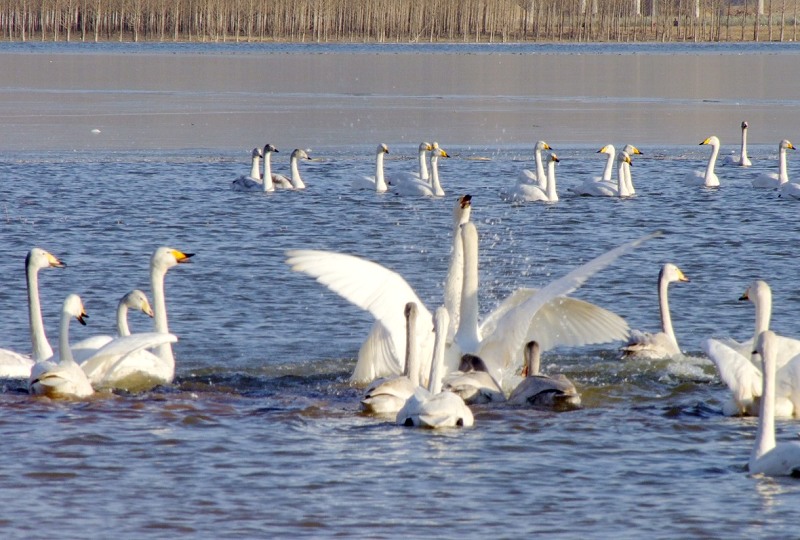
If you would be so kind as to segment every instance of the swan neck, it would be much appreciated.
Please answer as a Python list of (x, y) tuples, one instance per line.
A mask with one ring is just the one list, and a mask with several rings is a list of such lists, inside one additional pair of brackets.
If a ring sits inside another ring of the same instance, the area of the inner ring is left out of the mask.
[[(429, 174), (426, 157), (426, 150), (420, 150), (418, 157), (418, 163), (419, 169), (420, 179), (426, 181), (429, 179)], [(432, 167), (433, 165), (433, 159), (432, 161)]]
[(35, 361), (39, 361), (44, 360), (53, 356), (53, 351), (47, 339), (44, 327), (41, 310), (38, 285), (38, 269), (30, 265), (26, 265), (26, 276), (28, 293), (29, 315), (29, 323), (32, 347), (32, 353)]
[[(154, 331), (161, 333), (169, 333), (167, 318), (167, 313), (165, 300), (164, 285), (166, 270), (153, 265), (151, 272), (151, 285), (153, 296), (154, 326)], [(156, 347), (156, 354), (165, 362), (174, 368), (174, 358), (172, 350), (171, 343), (166, 343)]]
[(758, 295), (755, 302), (756, 313), (755, 322), (755, 330), (753, 342), (755, 344), (760, 333), (769, 329), (771, 314), (771, 293), (764, 292), (764, 293)]
[(548, 163), (547, 180), (546, 195), (549, 201), (554, 202), (558, 201), (557, 189), (556, 188), (555, 165), (555, 161), (551, 161)]
[(705, 176), (707, 180), (714, 172), (715, 164), (720, 148), (718, 144), (712, 144), (712, 151), (707, 163), (706, 172)]
[(779, 180), (782, 184), (788, 182), (787, 161), (786, 155), (787, 153), (785, 148), (781, 147), (779, 154)]
[[(442, 316), (437, 322), (435, 330), (434, 350), (431, 365), (431, 369), (429, 377), (429, 392), (434, 395), (439, 394), (442, 390), (442, 383), (444, 376), (444, 361), (446, 340), (446, 336), (444, 330), (448, 325), (443, 319), (447, 318)], [(442, 327), (439, 326), (440, 322)]]
[(615, 157), (615, 151), (609, 151), (607, 157), (606, 163), (605, 165), (602, 180), (610, 182), (612, 178), (613, 164)]
[(776, 372), (775, 359), (771, 353), (767, 353), (762, 351), (763, 371), (762, 394), (760, 400), (760, 406), (757, 433), (752, 455), (752, 459), (758, 459), (776, 446), (774, 422), (775, 422), (775, 412)]
[(251, 178), (258, 179), (260, 178), (260, 159), (258, 156), (254, 156), (252, 159), (250, 175)]
[(747, 153), (747, 128), (742, 128), (741, 146), (741, 150), (740, 161), (743, 161), (748, 158)]
[(131, 335), (130, 334), (127, 317), (128, 313), (128, 307), (124, 302), (120, 302), (118, 306), (117, 313), (117, 327), (118, 335), (122, 337)]
[(617, 175), (617, 185), (618, 189), (619, 197), (625, 197), (629, 195), (628, 193), (626, 181), (625, 164), (627, 164), (623, 161), (620, 161), (618, 166)]
[(419, 386), (419, 373), (420, 369), (418, 355), (416, 333), (416, 313), (408, 315), (406, 329), (406, 371), (405, 375), (409, 378), (414, 387)]
[(375, 182), (376, 192), (383, 192), (387, 191), (387, 185), (385, 181), (384, 174), (384, 152), (379, 152), (376, 156), (376, 163)]
[(453, 251), (452, 251), (444, 289), (444, 304), (446, 308), (451, 315), (448, 326), (446, 339), (447, 343), (452, 343), (459, 325), (461, 298), (463, 287), (464, 261), (463, 244), (460, 234), (460, 226), (456, 225), (453, 238)]
[(635, 194), (635, 190), (632, 181), (631, 168), (627, 162), (623, 164), (626, 186), (627, 193), (630, 197)]
[(265, 192), (274, 191), (274, 184), (272, 179), (271, 166), (271, 152), (267, 152), (264, 157), (264, 176), (262, 185)]
[(477, 232), (471, 222), (462, 226), (461, 235), (463, 246), (463, 259), (464, 265), (460, 315), (455, 340), (461, 347), (463, 353), (477, 353), (477, 348), (480, 342), (478, 331), (478, 243)]
[(300, 176), (298, 162), (298, 158), (292, 156), (291, 161), (291, 183), (295, 189), (304, 189), (305, 185)]
[(535, 151), (535, 161), (536, 167), (537, 181), (542, 182), (546, 180), (546, 176), (542, 161), (541, 149), (537, 148)]
[(672, 323), (668, 297), (668, 292), (669, 282), (663, 272), (659, 279), (659, 285), (658, 290), (660, 313), (662, 326), (662, 330), (677, 346), (677, 342)]
[(62, 313), (60, 322), (59, 343), (59, 352), (60, 354), (59, 365), (69, 365), (75, 363), (71, 350), (69, 342), (69, 327), (71, 316), (65, 309)]
[(432, 155), (431, 162), (431, 182), (432, 190), (435, 196), (440, 197), (446, 195), (442, 188), (439, 180), (438, 167), (438, 157)]
[(527, 369), (528, 369), (528, 377), (536, 376), (540, 374), (541, 362), (541, 352), (538, 344), (531, 343), (526, 346), (525, 352)]

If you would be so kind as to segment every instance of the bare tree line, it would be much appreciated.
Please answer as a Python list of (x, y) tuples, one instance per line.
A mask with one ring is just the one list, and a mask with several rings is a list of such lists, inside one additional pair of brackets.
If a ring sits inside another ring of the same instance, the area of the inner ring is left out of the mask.
[(5, 41), (49, 41), (214, 41), (257, 42), (270, 41), (467, 42), (546, 41), (590, 42), (603, 41), (702, 41), (797, 40), (798, 0), (274, 0), (267, 2), (260, 0), (0, 0), (0, 25)]

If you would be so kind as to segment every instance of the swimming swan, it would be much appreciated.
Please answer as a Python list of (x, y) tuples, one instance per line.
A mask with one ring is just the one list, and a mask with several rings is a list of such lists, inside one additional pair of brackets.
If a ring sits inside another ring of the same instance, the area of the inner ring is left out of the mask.
[(539, 140), (534, 147), (534, 153), (536, 170), (535, 173), (527, 169), (523, 169), (518, 176), (518, 183), (533, 184), (545, 190), (547, 183), (547, 177), (544, 168), (542, 158), (542, 152), (545, 150), (553, 150), (545, 141)]
[(629, 342), (622, 348), (625, 357), (634, 357), (658, 359), (669, 358), (680, 355), (681, 351), (676, 339), (672, 324), (668, 298), (668, 288), (670, 283), (677, 282), (688, 282), (689, 280), (679, 268), (671, 263), (666, 263), (661, 268), (658, 281), (658, 289), (659, 305), (662, 331), (657, 333), (649, 333), (633, 330)]
[(431, 180), (430, 184), (424, 180), (414, 178), (402, 177), (392, 182), (392, 191), (398, 195), (409, 196), (444, 197), (445, 193), (441, 186), (438, 171), (438, 161), (440, 157), (448, 158), (449, 156), (446, 151), (438, 146), (432, 147), (431, 154)]
[(386, 144), (382, 143), (377, 146), (375, 164), (375, 176), (365, 176), (355, 177), (352, 182), (353, 189), (365, 189), (381, 193), (387, 192), (388, 188), (384, 174), (384, 155), (389, 153), (389, 149)]
[(263, 189), (260, 172), (260, 162), (262, 155), (262, 150), (259, 148), (253, 148), (251, 155), (251, 170), (249, 176), (242, 175), (231, 183), (231, 189), (235, 191), (252, 191), (257, 189), (255, 188)]
[(752, 164), (747, 153), (747, 130), (749, 125), (747, 121), (742, 121), (741, 126), (741, 147), (739, 155), (734, 154), (726, 156), (726, 157), (722, 164), (728, 165), (732, 165), (744, 167), (750, 167)]
[(508, 404), (553, 408), (560, 410), (574, 409), (580, 406), (581, 402), (580, 396), (574, 384), (565, 376), (561, 374), (551, 377), (540, 374), (540, 347), (536, 341), (529, 341), (525, 347), (525, 355), (526, 363), (523, 372), (523, 380), (514, 388), (508, 399)]
[(763, 380), (759, 412), (758, 426), (754, 445), (749, 460), (748, 467), (750, 474), (763, 474), (769, 476), (800, 476), (800, 442), (792, 441), (776, 443), (775, 434), (775, 427), (776, 369), (778, 344), (774, 333), (770, 331), (764, 331), (757, 338), (757, 351), (762, 359)]
[(514, 201), (537, 202), (535, 201), (552, 202), (556, 202), (559, 200), (557, 192), (555, 170), (555, 164), (560, 161), (555, 153), (550, 153), (547, 160), (548, 164), (545, 188), (535, 184), (519, 182), (514, 187), (509, 193), (509, 198)]
[(380, 414), (397, 414), (419, 385), (419, 367), (418, 350), (416, 342), (416, 328), (418, 312), (417, 304), (412, 301), (405, 305), (404, 314), (406, 321), (406, 341), (405, 366), (403, 374), (379, 379), (373, 382), (367, 389), (361, 402), (362, 410), (369, 413)]
[[(631, 167), (632, 158), (630, 162), (626, 162), (622, 164), (625, 175), (626, 189), (627, 196), (634, 196), (636, 192), (632, 182)], [(641, 151), (636, 147), (630, 144), (626, 144), (622, 151), (626, 153), (630, 156), (637, 155), (643, 155)]]
[(398, 413), (395, 420), (398, 425), (429, 428), (468, 427), (474, 425), (474, 415), (461, 397), (454, 393), (446, 390), (442, 390), (442, 379), (445, 373), (444, 360), (444, 353), (447, 328), (449, 324), (447, 311), (445, 307), (440, 307), (435, 311), (434, 324), (435, 342), (428, 389), (417, 388)]
[(57, 364), (47, 360), (36, 363), (31, 372), (28, 386), (30, 394), (47, 396), (53, 398), (83, 398), (91, 395), (95, 392), (85, 374), (73, 359), (69, 344), (69, 321), (74, 317), (84, 326), (86, 316), (82, 302), (78, 295), (70, 294), (65, 300), (62, 308), (59, 339), (60, 360)]
[(720, 140), (715, 136), (711, 136), (699, 143), (699, 145), (709, 145), (713, 148), (707, 163), (705, 170), (699, 171), (700, 170), (692, 171), (686, 175), (686, 180), (694, 184), (698, 184), (707, 187), (719, 187), (719, 180), (714, 171), (716, 160), (720, 150)]
[(482, 359), (474, 355), (466, 354), (462, 357), (457, 371), (448, 374), (443, 381), (443, 388), (457, 394), (469, 405), (505, 402), (506, 398), (500, 385), (491, 375)]
[(789, 182), (787, 167), (787, 149), (795, 150), (794, 146), (788, 139), (783, 139), (779, 144), (779, 168), (778, 173), (762, 173), (753, 180), (753, 188), (765, 188), (776, 189), (781, 188)]
[(55, 256), (40, 248), (33, 248), (26, 257), (26, 278), (28, 298), (30, 334), (32, 345), (32, 359), (37, 362), (48, 359), (54, 354), (46, 336), (43, 322), (39, 295), (38, 278), (39, 270), (52, 267), (57, 268), (63, 268), (67, 266)]
[[(238, 179), (232, 183), (232, 189), (236, 191), (267, 192), (272, 192), (276, 189), (273, 180), (274, 176), (271, 171), (271, 154), (280, 152), (273, 144), (266, 144), (262, 151), (259, 149), (253, 149), (259, 151), (259, 157), (263, 156), (264, 162), (264, 172), (263, 177), (258, 169), (258, 165), (254, 158), (253, 170), (250, 177), (242, 178)], [(257, 176), (252, 176), (255, 171)]]
[(305, 150), (299, 148), (294, 150), (290, 156), (290, 161), (291, 179), (281, 174), (272, 174), (272, 180), (276, 189), (299, 190), (307, 188), (300, 175), (298, 162), (301, 159), (310, 161), (311, 159)]
[(590, 180), (585, 182), (580, 186), (571, 188), (571, 190), (578, 195), (583, 196), (612, 197), (627, 197), (631, 195), (628, 190), (628, 183), (624, 165), (630, 165), (631, 161), (629, 154), (624, 151), (618, 154), (617, 158), (618, 166), (616, 183), (604, 181), (596, 181)]

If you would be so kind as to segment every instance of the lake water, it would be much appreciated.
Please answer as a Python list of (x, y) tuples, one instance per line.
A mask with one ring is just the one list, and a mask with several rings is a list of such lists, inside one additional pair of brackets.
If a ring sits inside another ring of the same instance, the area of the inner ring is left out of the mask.
[[(384, 79), (359, 102), (353, 88), (332, 87), (334, 74), (278, 78), (275, 94), (251, 86), (253, 52), (149, 49), (121, 60), (120, 51), (43, 45), (0, 48), (2, 66), (30, 66), (1, 84), (0, 249), (0, 346), (29, 351), (23, 265), (27, 250), (40, 245), (63, 259), (69, 267), (40, 272), (46, 330), (55, 344), (60, 304), (67, 293), (80, 293), (90, 317), (87, 326), (71, 325), (72, 340), (113, 331), (115, 302), (134, 286), (148, 291), (148, 256), (161, 244), (194, 253), (193, 263), (169, 270), (166, 287), (171, 330), (178, 335), (176, 383), (141, 395), (104, 396), (77, 403), (30, 398), (18, 381), (4, 381), (0, 395), (2, 448), (0, 532), (5, 539), (55, 534), (68, 539), (114, 530), (118, 538), (408, 537), (471, 538), (546, 535), (561, 538), (791, 537), (797, 534), (800, 485), (793, 479), (753, 478), (745, 472), (757, 421), (721, 415), (727, 392), (699, 345), (708, 336), (751, 337), (754, 306), (737, 300), (752, 279), (766, 279), (773, 288), (773, 329), (798, 336), (796, 273), (797, 203), (749, 186), (754, 173), (776, 169), (778, 140), (798, 140), (795, 71), (766, 85), (750, 81), (739, 97), (757, 116), (719, 89), (705, 98), (667, 89), (647, 121), (654, 97), (629, 91), (627, 82), (608, 83), (609, 94), (575, 90), (598, 74), (569, 72), (549, 83), (565, 105), (558, 118), (584, 128), (576, 134), (553, 125), (554, 134), (514, 116), (540, 102), (525, 92), (531, 78), (514, 75), (526, 55), (423, 51), (286, 51), (262, 61), (352, 69), (362, 59), (463, 63), (432, 91), (397, 89)], [(635, 329), (658, 329), (657, 273), (665, 261), (677, 263), (693, 281), (670, 288), (673, 322), (686, 358), (674, 361), (620, 361), (619, 343), (547, 352), (542, 370), (568, 374), (582, 393), (584, 408), (568, 413), (477, 407), (475, 428), (436, 432), (408, 429), (358, 413), (360, 390), (347, 383), (371, 318), (283, 263), (285, 249), (318, 248), (359, 254), (402, 273), (430, 308), (439, 304), (449, 254), (451, 210), (456, 196), (470, 192), (481, 243), (481, 307), (484, 314), (519, 286), (540, 286), (610, 248), (657, 229), (665, 232), (589, 280), (574, 296), (616, 311)], [(388, 143), (387, 172), (413, 169), (418, 141), (435, 137), (452, 156), (439, 164), (446, 198), (428, 201), (349, 190), (351, 177), (372, 173), (376, 142)], [(306, 192), (232, 193), (229, 182), (249, 170), (249, 149), (268, 142), (277, 144), (272, 170), (286, 172), (292, 147), (310, 147), (315, 161), (301, 164)], [(567, 189), (603, 168), (596, 151), (607, 142), (636, 144), (644, 153), (632, 165), (637, 196), (629, 200), (576, 198)], [(499, 195), (532, 160), (532, 146), (539, 137), (549, 141), (562, 160), (557, 169), (560, 203), (511, 205)], [(720, 61), (760, 66), (770, 75), (798, 61), (794, 50), (751, 47), (744, 54), (678, 47), (672, 55), (651, 51), (630, 69), (649, 78), (659, 57), (707, 66)], [(703, 167), (710, 149), (697, 143), (723, 125), (723, 154), (735, 151), (740, 120), (751, 120), (751, 169), (719, 168), (720, 189), (687, 186), (683, 174)], [(631, 55), (591, 47), (593, 63), (610, 70)], [(481, 64), (492, 85), (451, 100)], [(364, 122), (377, 101), (390, 114), (361, 131), (345, 127), (344, 117)], [(616, 118), (603, 138), (602, 122), (627, 106), (642, 116), (635, 129)], [(173, 80), (159, 78), (182, 63), (203, 70), (192, 90), (188, 71)], [(266, 96), (272, 105), (242, 126), (243, 107)], [(557, 50), (541, 60), (575, 67), (583, 55)], [(213, 120), (201, 127), (181, 124), (216, 104)], [(505, 133), (474, 125), (479, 116), (515, 126)], [(797, 422), (778, 421), (778, 439), (797, 438)], [(669, 118), (690, 119), (702, 114), (711, 124), (683, 126)], [(148, 329), (151, 321), (132, 313), (133, 331)], [(413, 132), (393, 123), (408, 116), (420, 121)], [(798, 155), (789, 154), (789, 175), (799, 176)], [(52, 78), (39, 67), (62, 64)], [(102, 69), (117, 64), (113, 76), (102, 76)]]

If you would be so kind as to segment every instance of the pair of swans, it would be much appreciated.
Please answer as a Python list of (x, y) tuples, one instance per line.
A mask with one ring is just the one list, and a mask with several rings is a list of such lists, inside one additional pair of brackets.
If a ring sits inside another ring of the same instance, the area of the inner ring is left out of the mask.
[[(298, 190), (304, 190), (306, 186), (301, 177), (299, 170), (299, 160), (312, 160), (304, 149), (295, 149), (290, 156), (290, 165), (291, 177), (271, 172), (271, 154), (280, 152), (273, 144), (266, 144), (263, 149), (257, 148), (253, 149), (250, 175), (240, 177), (233, 181), (231, 185), (232, 190), (237, 191), (260, 192), (271, 192), (277, 189)], [(260, 169), (260, 161), (263, 156), (264, 163), (264, 174), (262, 175)]]
[(785, 187), (790, 190), (794, 189), (789, 180), (787, 165), (787, 150), (796, 150), (795, 146), (787, 139), (783, 139), (778, 146), (779, 153), (778, 164), (778, 173), (761, 173), (754, 179), (752, 184), (754, 188), (781, 189), (783, 193)]
[(409, 174), (401, 175), (395, 178), (390, 178), (389, 182), (392, 192), (399, 195), (408, 196), (441, 197), (445, 197), (445, 192), (441, 185), (438, 168), (438, 162), (440, 158), (448, 158), (450, 155), (435, 142), (431, 145), (430, 154), (430, 182), (422, 177), (416, 177), (413, 173)]
[(537, 183), (518, 181), (516, 185), (510, 191), (508, 196), (512, 201), (535, 202), (556, 202), (559, 200), (557, 192), (555, 169), (555, 164), (560, 161), (556, 154), (551, 152), (548, 156), (547, 160), (548, 164), (544, 188)]
[(748, 156), (747, 149), (747, 130), (749, 126), (748, 121), (742, 121), (741, 126), (741, 144), (740, 153), (726, 156), (722, 163), (724, 165), (729, 165), (745, 167), (750, 167), (752, 164)]
[(548, 182), (542, 159), (542, 152), (546, 150), (551, 151), (553, 150), (547, 142), (539, 140), (534, 147), (535, 171), (524, 169), (519, 173), (517, 181), (517, 186), (526, 184), (538, 186), (542, 190), (546, 189)]
[(718, 136), (710, 136), (699, 143), (699, 145), (708, 145), (712, 147), (712, 151), (710, 155), (705, 169), (692, 171), (686, 175), (686, 180), (691, 183), (697, 185), (701, 185), (707, 187), (717, 187), (720, 185), (718, 177), (715, 172), (715, 165), (720, 149), (721, 144)]
[[(741, 343), (728, 339), (708, 338), (703, 343), (703, 348), (716, 367), (721, 380), (732, 390), (730, 400), (723, 405), (723, 412), (727, 415), (757, 415), (764, 377), (758, 364), (750, 357), (758, 336), (769, 328), (771, 314), (772, 296), (770, 286), (762, 280), (755, 280), (747, 289), (739, 300), (750, 300), (755, 306), (755, 330), (753, 339)], [(776, 415), (783, 417), (790, 417), (800, 412), (800, 340), (775, 335), (779, 388), (775, 406)]]
[[(541, 340), (543, 349), (559, 345), (579, 345), (623, 339), (627, 336), (627, 324), (618, 316), (591, 304), (563, 297), (582, 285), (589, 277), (653, 236), (649, 235), (624, 244), (594, 259), (540, 290), (522, 289), (514, 293), (478, 327), (477, 231), (470, 221), (461, 226), (461, 240), (464, 246), (463, 284), (460, 303), (459, 323), (445, 360), (448, 371), (455, 370), (463, 353), (476, 354), (485, 360), (496, 380), (502, 381), (503, 375), (517, 364), (524, 343), (530, 339)], [(406, 303), (415, 301), (420, 307), (420, 319), (429, 321), (431, 315), (414, 291), (400, 275), (374, 262), (350, 255), (316, 250), (292, 250), (287, 252), (287, 264), (295, 271), (308, 275), (360, 308), (369, 311), (377, 321), (359, 353), (359, 361), (351, 378), (351, 382), (366, 383), (375, 378), (402, 372), (396, 351), (406, 350), (405, 322), (399, 317)], [(433, 335), (430, 325), (417, 323), (415, 330), (422, 360), (420, 364), (420, 381), (429, 375), (430, 365), (426, 360), (432, 357)]]
[(616, 184), (610, 181), (598, 180), (591, 180), (584, 182), (581, 186), (570, 188), (574, 193), (581, 196), (608, 197), (616, 197), (623, 198), (631, 196), (636, 192), (631, 192), (632, 188), (628, 188), (628, 180), (629, 172), (626, 174), (626, 167), (630, 167), (631, 161), (629, 154), (623, 151), (617, 156), (618, 168), (618, 178)]
[(668, 288), (670, 283), (690, 281), (678, 267), (671, 263), (665, 263), (659, 272), (658, 285), (658, 292), (660, 315), (662, 330), (657, 333), (649, 333), (633, 330), (629, 341), (622, 349), (626, 358), (631, 357), (654, 359), (672, 358), (682, 354), (675, 335), (672, 323), (668, 297)]

